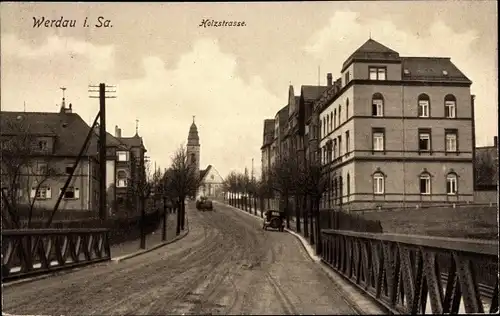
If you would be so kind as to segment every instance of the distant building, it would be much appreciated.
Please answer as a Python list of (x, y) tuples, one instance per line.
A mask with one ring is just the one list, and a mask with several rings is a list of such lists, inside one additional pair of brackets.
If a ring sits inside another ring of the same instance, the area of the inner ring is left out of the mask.
[(274, 139), (275, 119), (264, 119), (263, 140), (263, 144), (261, 148), (261, 179), (265, 179), (268, 173), (271, 166), (272, 151), (272, 147)]
[(198, 133), (198, 129), (196, 125), (193, 116), (193, 121), (189, 130), (187, 146), (186, 151), (188, 162), (196, 171), (199, 177), (200, 185), (196, 194), (197, 197), (201, 195), (213, 198), (222, 196), (223, 192), (223, 184), (224, 180), (213, 166), (209, 165), (206, 169), (200, 170), (201, 147), (200, 140)]
[(471, 81), (448, 58), (436, 57), (402, 57), (396, 52), (370, 38), (343, 63), (340, 89), (333, 84), (317, 102), (315, 107), (319, 113), (319, 132), (321, 161), (329, 178), (330, 188), (322, 202), (322, 208), (366, 209), (381, 206), (396, 206), (437, 203), (473, 202), (473, 182), (474, 117), (473, 98), (470, 91)]
[(498, 139), (495, 135), (493, 142), (493, 146), (475, 147), (475, 160), (474, 167), (475, 171), (474, 182), (474, 201), (478, 203), (498, 203)]
[[(91, 127), (77, 114), (72, 112), (72, 105), (66, 106), (63, 98), (61, 112), (18, 112), (2, 111), (0, 121), (2, 152), (1, 162), (2, 166), (1, 185), (4, 192), (9, 192), (16, 195), (16, 204), (21, 205), (27, 205), (33, 202), (36, 209), (53, 209), (62, 189), (70, 174)], [(99, 162), (97, 158), (97, 139), (93, 137), (84, 151), (58, 209), (69, 210), (95, 210), (98, 215), (99, 187)]]
[(115, 125), (115, 136), (108, 133), (106, 137), (107, 149), (107, 170), (108, 206), (116, 211), (125, 207), (132, 211), (136, 208), (136, 195), (134, 191), (145, 178), (145, 155), (147, 151), (144, 145), (143, 140), (138, 134), (138, 129), (136, 129), (136, 134), (131, 137), (122, 137), (122, 129)]

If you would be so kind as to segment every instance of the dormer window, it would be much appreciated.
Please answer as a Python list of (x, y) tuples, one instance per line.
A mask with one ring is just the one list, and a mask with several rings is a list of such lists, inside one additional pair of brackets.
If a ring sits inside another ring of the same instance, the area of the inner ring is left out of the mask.
[(442, 73), (444, 76), (448, 76), (448, 72), (445, 70), (443, 70)]
[(410, 71), (408, 69), (404, 69), (404, 75), (408, 75), (406, 76), (410, 75)]

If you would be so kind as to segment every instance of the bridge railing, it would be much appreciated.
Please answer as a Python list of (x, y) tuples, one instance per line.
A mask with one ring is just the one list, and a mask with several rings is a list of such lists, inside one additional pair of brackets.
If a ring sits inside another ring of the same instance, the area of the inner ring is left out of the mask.
[(322, 261), (374, 299), (389, 311), (395, 314), (424, 314), (430, 309), (432, 313), (455, 313), (462, 312), (471, 313), (498, 312), (498, 241), (464, 239), (392, 234), (381, 234), (333, 230), (322, 230)]
[(36, 229), (2, 230), (2, 280), (4, 281), (47, 273), (63, 269), (76, 267), (98, 262), (111, 260), (109, 237), (109, 229), (102, 228), (92, 229), (74, 229)]

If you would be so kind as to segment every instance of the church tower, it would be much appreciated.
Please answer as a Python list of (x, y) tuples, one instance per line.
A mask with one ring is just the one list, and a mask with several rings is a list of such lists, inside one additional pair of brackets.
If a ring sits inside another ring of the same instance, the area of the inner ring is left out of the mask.
[(193, 123), (191, 124), (188, 136), (187, 149), (187, 154), (188, 162), (195, 170), (198, 176), (200, 172), (200, 145), (198, 131), (197, 127), (195, 123), (194, 116), (193, 117)]

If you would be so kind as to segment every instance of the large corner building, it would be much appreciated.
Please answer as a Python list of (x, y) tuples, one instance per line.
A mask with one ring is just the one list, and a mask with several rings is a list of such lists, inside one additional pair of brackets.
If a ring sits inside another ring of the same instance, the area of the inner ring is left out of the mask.
[[(474, 97), (469, 89), (472, 83), (453, 63), (450, 58), (438, 57), (406, 57), (370, 38), (342, 63), (340, 79), (333, 81), (332, 74), (327, 74), (327, 87), (318, 87), (313, 91), (312, 86), (302, 86), (298, 107), (292, 106), (299, 112), (298, 120), (293, 117), (288, 118), (287, 138), (297, 134), (292, 146), (285, 144), (275, 135), (274, 143), (268, 146), (269, 136), (265, 141), (263, 151), (268, 147), (280, 149), (285, 145), (289, 150), (280, 150), (282, 155), (288, 151), (310, 161), (318, 159), (328, 180), (328, 188), (323, 195), (321, 207), (351, 210), (371, 209), (379, 207), (413, 206), (430, 203), (437, 204), (472, 202), (474, 198), (473, 177), (473, 162), (475, 138), (474, 125)], [(269, 133), (269, 123), (265, 123), (265, 134)], [(292, 107), (290, 100), (297, 100), (289, 95), (289, 106)], [(278, 114), (274, 123), (281, 125), (279, 121)]]

